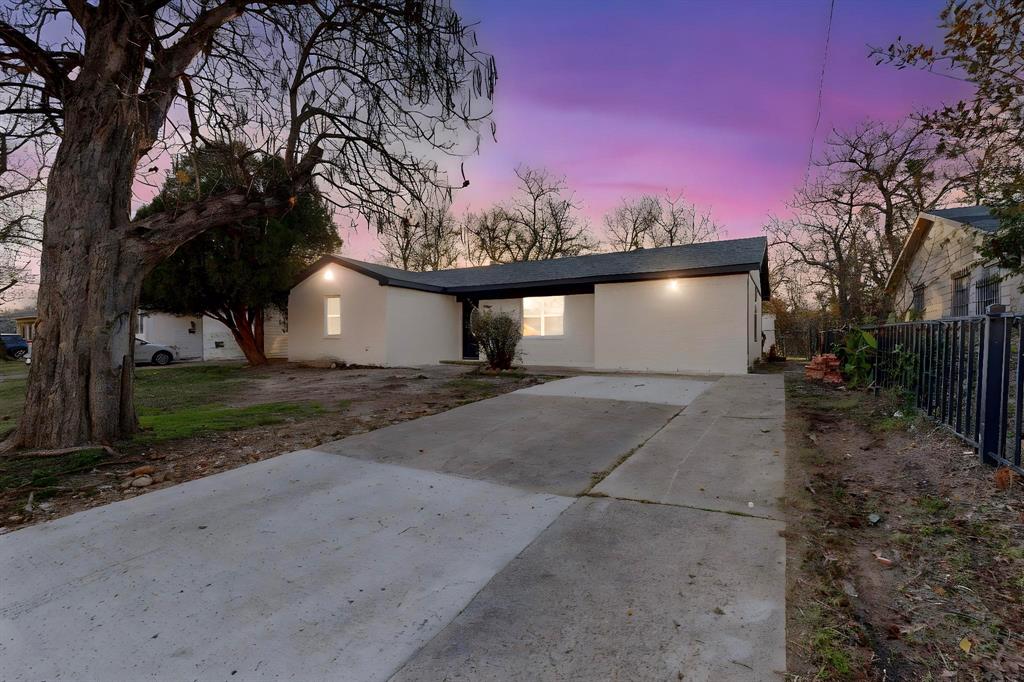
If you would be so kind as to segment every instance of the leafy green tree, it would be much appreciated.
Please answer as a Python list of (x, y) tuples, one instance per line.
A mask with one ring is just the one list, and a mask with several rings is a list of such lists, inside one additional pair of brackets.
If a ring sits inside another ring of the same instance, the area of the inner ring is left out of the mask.
[[(284, 311), (290, 289), (298, 273), (326, 252), (337, 250), (341, 244), (325, 200), (314, 190), (290, 198), (291, 208), (281, 215), (247, 220), (214, 228), (197, 236), (156, 267), (144, 281), (141, 296), (142, 309), (185, 315), (206, 315), (228, 326), (250, 365), (266, 364), (263, 344), (265, 311), (273, 306)], [(237, 145), (209, 145), (191, 156), (178, 158), (160, 194), (140, 214), (170, 211), (194, 201), (194, 195), (234, 189), (249, 184), (269, 188), (284, 180), (280, 159), (258, 160)]]
[(927, 115), (924, 121), (942, 136), (943, 152), (951, 156), (968, 159), (976, 169), (976, 181), (964, 192), (967, 199), (988, 205), (1000, 220), (1002, 228), (986, 241), (981, 251), (984, 257), (998, 260), (1000, 266), (1016, 273), (1024, 273), (1024, 0), (949, 0), (939, 16), (943, 37), (942, 47), (898, 41), (887, 48), (874, 50), (881, 60), (901, 68), (914, 67), (939, 72), (946, 76), (966, 81), (975, 86), (971, 97)]

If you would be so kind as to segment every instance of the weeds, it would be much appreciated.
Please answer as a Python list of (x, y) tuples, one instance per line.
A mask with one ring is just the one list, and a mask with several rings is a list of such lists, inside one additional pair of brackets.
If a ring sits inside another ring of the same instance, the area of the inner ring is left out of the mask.
[[(998, 488), (990, 469), (981, 465), (959, 442), (933, 428), (923, 428), (909, 393), (894, 391), (871, 393), (838, 391), (809, 383), (787, 374), (787, 416), (790, 432), (788, 478), (796, 474), (799, 489), (786, 488), (795, 512), (791, 519), (789, 612), (791, 675), (812, 679), (1024, 679), (1024, 509), (1019, 488)], [(866, 521), (873, 512), (878, 520)]]

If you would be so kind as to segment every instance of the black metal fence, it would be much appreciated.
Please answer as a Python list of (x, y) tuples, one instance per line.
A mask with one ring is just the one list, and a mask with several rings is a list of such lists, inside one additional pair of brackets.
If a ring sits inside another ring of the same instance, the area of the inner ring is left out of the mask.
[(810, 357), (818, 353), (829, 352), (831, 345), (823, 347), (824, 340), (827, 336), (838, 332), (823, 330), (818, 323), (805, 323), (795, 328), (790, 329), (785, 332), (776, 331), (776, 343), (777, 351), (782, 355), (788, 357)]
[[(986, 315), (862, 327), (875, 335), (878, 344), (873, 356), (874, 385), (884, 388), (899, 388), (911, 394), (917, 408), (977, 449), (985, 463), (1011, 467), (1022, 474), (1022, 425), (1024, 393), (1024, 316), (1005, 314), (1005, 305), (991, 305)], [(823, 349), (834, 349), (843, 344), (844, 330), (831, 330), (820, 335), (819, 346)]]

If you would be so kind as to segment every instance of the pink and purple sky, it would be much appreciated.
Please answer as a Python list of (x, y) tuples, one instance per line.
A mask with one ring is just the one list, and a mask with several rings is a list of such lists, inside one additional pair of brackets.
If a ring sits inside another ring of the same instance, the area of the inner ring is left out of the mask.
[[(456, 209), (481, 208), (509, 196), (515, 184), (514, 168), (520, 164), (545, 167), (566, 178), (598, 232), (603, 214), (623, 197), (645, 192), (681, 191), (700, 207), (710, 207), (731, 238), (759, 234), (768, 212), (784, 213), (786, 201), (804, 177), (814, 122), (829, 0), (733, 0), (617, 1), (455, 0), (464, 19), (478, 22), (479, 45), (496, 56), (499, 75), (494, 117), (498, 127), (497, 142), (485, 141), (479, 154), (465, 161), (471, 186), (458, 194)], [(902, 35), (907, 40), (940, 42), (937, 19), (943, 0), (836, 0), (816, 150), (834, 127), (849, 127), (867, 118), (892, 122), (909, 113), (959, 99), (969, 91), (965, 85), (941, 76), (874, 64), (868, 46), (886, 46)], [(370, 259), (376, 250), (375, 236), (365, 229), (345, 234), (347, 254)]]

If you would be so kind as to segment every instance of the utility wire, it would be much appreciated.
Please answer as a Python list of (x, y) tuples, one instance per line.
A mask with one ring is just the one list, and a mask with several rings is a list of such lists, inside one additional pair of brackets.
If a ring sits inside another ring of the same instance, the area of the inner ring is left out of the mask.
[(822, 64), (819, 77), (816, 108), (816, 116), (810, 141), (810, 145), (805, 173), (804, 183), (807, 183), (809, 179), (810, 169), (813, 163), (814, 146), (818, 129), (820, 124), (822, 109), (823, 87), (830, 46), (830, 38), (835, 4), (835, 0), (830, 0), (830, 6), (826, 28), (824, 50)]

